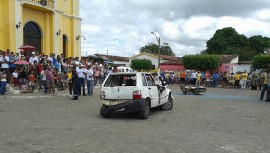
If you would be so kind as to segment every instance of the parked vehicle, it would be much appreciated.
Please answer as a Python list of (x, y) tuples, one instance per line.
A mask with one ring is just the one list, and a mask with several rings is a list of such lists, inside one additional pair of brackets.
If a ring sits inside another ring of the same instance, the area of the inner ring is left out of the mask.
[(164, 84), (161, 76), (154, 78), (151, 73), (139, 72), (130, 72), (128, 73), (114, 73), (109, 75), (104, 82), (101, 88), (100, 97), (103, 101), (103, 104), (100, 110), (100, 115), (107, 118), (113, 115), (121, 114), (125, 114), (129, 113), (136, 112), (140, 118), (145, 119), (149, 118), (150, 113), (150, 109), (154, 107), (158, 107), (162, 110), (171, 110), (173, 107), (173, 97), (170, 89)]

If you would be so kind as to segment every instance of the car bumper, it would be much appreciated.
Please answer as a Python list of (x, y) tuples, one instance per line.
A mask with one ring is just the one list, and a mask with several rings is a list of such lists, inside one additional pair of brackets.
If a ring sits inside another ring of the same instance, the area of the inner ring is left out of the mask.
[(138, 100), (129, 100), (120, 104), (115, 105), (111, 106), (107, 106), (103, 104), (100, 110), (100, 114), (103, 116), (109, 116), (116, 115), (125, 114), (138, 111), (141, 110), (143, 110), (145, 105), (145, 99), (142, 99)]

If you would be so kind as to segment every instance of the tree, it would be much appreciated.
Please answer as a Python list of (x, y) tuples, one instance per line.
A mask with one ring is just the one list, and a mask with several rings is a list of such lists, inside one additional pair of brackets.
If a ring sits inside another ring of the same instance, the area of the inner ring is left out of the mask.
[(269, 68), (270, 66), (270, 55), (258, 55), (254, 57), (252, 61), (252, 64), (254, 68), (263, 69)]
[(142, 70), (151, 70), (152, 66), (152, 62), (148, 59), (133, 59), (131, 62), (131, 68), (135, 70), (141, 71)]
[[(147, 44), (149, 45), (144, 45), (146, 46), (140, 48), (140, 52), (142, 53), (143, 52), (155, 54), (158, 54), (159, 46), (157, 44), (149, 43)], [(168, 43), (164, 43), (164, 44), (160, 46), (160, 54), (163, 55), (175, 56), (175, 54), (172, 50), (170, 46), (169, 47)]]
[(264, 54), (264, 52), (266, 49), (267, 48), (270, 46), (270, 38), (264, 37), (263, 37), (260, 35), (256, 35), (254, 36), (253, 36), (248, 39), (249, 41), (249, 47), (253, 49), (256, 53), (257, 54)]
[(211, 39), (207, 41), (207, 49), (201, 52), (203, 54), (220, 54), (218, 55), (225, 54), (237, 54), (239, 55), (239, 59), (240, 61), (251, 60), (256, 55), (260, 54), (264, 54), (265, 49), (269, 47), (270, 47), (270, 38), (264, 37), (260, 36), (262, 35), (253, 36), (249, 38), (248, 38), (244, 35), (238, 34), (236, 30), (235, 29), (231, 27), (227, 27), (227, 28), (220, 29), (216, 31), (214, 35)]
[(246, 36), (238, 34), (236, 30), (234, 28), (230, 27), (225, 27), (227, 28), (220, 29), (216, 31), (214, 35), (211, 39), (206, 42), (207, 46), (206, 53), (211, 54), (223, 54), (223, 51), (227, 49), (227, 47), (232, 47), (237, 48), (244, 47), (248, 46), (248, 40)]
[(204, 70), (202, 71), (208, 70), (217, 69), (221, 62), (221, 57), (218, 55), (209, 55), (203, 54), (205, 55), (187, 55), (183, 57), (182, 58), (182, 62), (185, 68), (188, 69), (195, 69)]

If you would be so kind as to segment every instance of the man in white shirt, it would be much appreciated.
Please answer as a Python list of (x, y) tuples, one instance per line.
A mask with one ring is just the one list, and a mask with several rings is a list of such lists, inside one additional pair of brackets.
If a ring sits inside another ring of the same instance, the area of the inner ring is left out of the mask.
[(32, 52), (31, 55), (32, 55), (29, 59), (29, 63), (34, 64), (34, 61), (37, 61), (37, 64), (39, 62), (38, 58), (35, 53), (36, 52)]
[[(84, 78), (87, 74), (86, 75), (84, 68), (83, 70), (83, 65), (78, 65), (80, 66), (76, 67), (76, 71), (78, 76), (78, 78), (80, 81), (80, 90), (82, 87), (83, 89), (83, 96), (86, 96), (85, 91), (85, 79)], [(81, 90), (79, 92), (79, 94), (81, 94)]]
[(3, 50), (2, 55), (0, 55), (1, 56), (3, 57), (0, 59), (1, 65), (1, 69), (5, 70), (7, 75), (7, 79), (6, 77), (7, 80), (7, 83), (9, 83), (9, 76), (8, 78), (9, 74), (9, 64), (8, 66), (9, 60), (9, 56), (6, 56), (6, 54)]
[(93, 71), (91, 65), (89, 65), (88, 67), (87, 65), (87, 70), (86, 71), (87, 75), (86, 80), (87, 78), (87, 86), (88, 94), (89, 96), (93, 96), (93, 90), (94, 82)]
[(190, 80), (191, 78), (190, 83), (194, 85), (195, 85), (197, 78), (197, 72), (195, 70), (191, 73), (191, 77)]

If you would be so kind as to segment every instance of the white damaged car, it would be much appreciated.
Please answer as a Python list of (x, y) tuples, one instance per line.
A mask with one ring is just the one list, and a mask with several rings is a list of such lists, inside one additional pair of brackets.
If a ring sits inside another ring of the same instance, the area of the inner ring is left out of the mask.
[(174, 98), (173, 98), (171, 90), (167, 87), (163, 81), (161, 76), (158, 76), (154, 79), (151, 73), (137, 72), (129, 72), (125, 73), (114, 73), (109, 75), (105, 80), (101, 88), (100, 97), (103, 101), (103, 104), (100, 110), (100, 115), (107, 118), (114, 115), (125, 114), (135, 112), (137, 112), (140, 118), (145, 119), (149, 118), (150, 113), (150, 109), (154, 107), (158, 107), (162, 110), (171, 110), (173, 107), (173, 102)]

